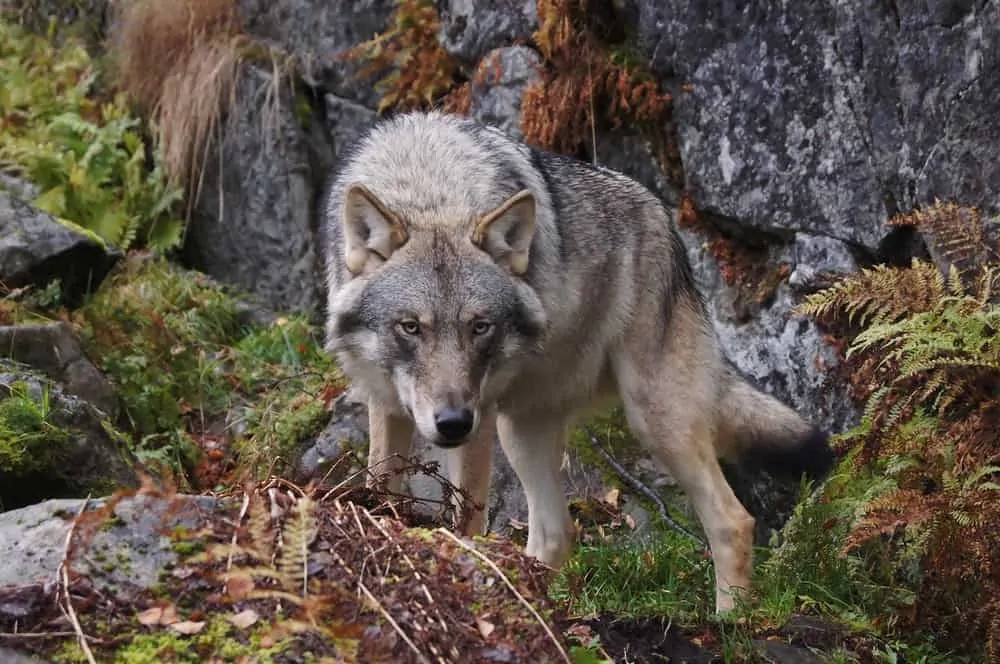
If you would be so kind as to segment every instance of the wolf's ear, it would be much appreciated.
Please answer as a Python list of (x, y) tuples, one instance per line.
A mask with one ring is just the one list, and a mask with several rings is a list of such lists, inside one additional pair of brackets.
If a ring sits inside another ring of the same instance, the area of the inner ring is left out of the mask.
[(482, 216), (477, 223), (472, 234), (472, 242), (491, 255), (496, 262), (507, 267), (514, 275), (522, 275), (528, 270), (530, 248), (536, 227), (536, 211), (535, 200), (531, 192), (526, 189), (514, 195), (492, 211)]
[(344, 236), (346, 268), (353, 274), (357, 275), (388, 260), (392, 253), (406, 242), (408, 237), (405, 227), (401, 220), (393, 213), (370, 191), (362, 185), (356, 183), (346, 192), (342, 219)]

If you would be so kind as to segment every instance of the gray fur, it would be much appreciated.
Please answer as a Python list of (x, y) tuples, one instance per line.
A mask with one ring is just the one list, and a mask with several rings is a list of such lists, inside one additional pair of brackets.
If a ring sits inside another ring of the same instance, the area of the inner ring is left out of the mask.
[[(407, 451), (413, 431), (452, 450), (452, 478), (481, 504), (486, 501), (494, 429), (524, 487), (529, 505), (528, 553), (554, 566), (565, 561), (574, 533), (557, 477), (568, 428), (579, 413), (620, 399), (638, 439), (664, 462), (692, 498), (715, 554), (718, 609), (732, 607), (732, 590), (749, 582), (752, 518), (738, 502), (719, 470), (717, 457), (736, 458), (751, 446), (793, 456), (804, 445), (821, 456), (829, 452), (824, 438), (785, 405), (753, 388), (734, 372), (721, 351), (693, 279), (670, 212), (648, 189), (623, 174), (531, 148), (473, 120), (435, 112), (403, 114), (377, 124), (348, 154), (330, 188), (322, 230), (328, 297), (327, 347), (369, 403), (372, 437), (370, 465), (391, 464), (390, 456)], [(435, 414), (454, 408), (470, 408), (476, 423), (466, 441), (445, 441), (435, 426)], [(467, 532), (482, 530), (482, 513), (469, 507), (460, 526)], [(806, 465), (824, 470), (830, 460)]]

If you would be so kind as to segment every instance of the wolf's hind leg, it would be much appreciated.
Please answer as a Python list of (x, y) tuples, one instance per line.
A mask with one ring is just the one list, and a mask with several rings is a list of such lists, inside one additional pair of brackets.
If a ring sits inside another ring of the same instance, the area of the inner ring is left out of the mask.
[(716, 581), (716, 612), (723, 612), (733, 608), (737, 589), (748, 589), (751, 576), (754, 520), (737, 498), (723, 474), (716, 455), (714, 440), (716, 433), (711, 414), (714, 405), (705, 396), (711, 392), (700, 388), (697, 363), (675, 363), (639, 363), (626, 361), (618, 372), (621, 394), (629, 426), (639, 440), (669, 471), (689, 498), (706, 533), (713, 558)]
[(568, 434), (568, 417), (533, 414), (529, 416), (510, 417), (505, 415), (498, 416), (497, 425), (501, 445), (524, 489), (528, 505), (529, 525), (526, 553), (555, 568), (561, 566), (569, 556), (576, 536), (576, 531), (570, 516), (561, 478), (561, 461)]

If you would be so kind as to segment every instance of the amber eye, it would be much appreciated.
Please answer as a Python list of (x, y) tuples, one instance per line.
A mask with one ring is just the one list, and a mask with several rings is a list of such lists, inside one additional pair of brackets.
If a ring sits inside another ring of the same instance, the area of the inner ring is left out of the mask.
[(474, 322), (472, 326), (472, 330), (473, 334), (477, 336), (481, 336), (489, 333), (493, 328), (493, 324), (487, 321), (479, 320)]
[(419, 335), (420, 331), (420, 326), (418, 322), (414, 320), (402, 320), (398, 324), (399, 329), (405, 334), (411, 336)]

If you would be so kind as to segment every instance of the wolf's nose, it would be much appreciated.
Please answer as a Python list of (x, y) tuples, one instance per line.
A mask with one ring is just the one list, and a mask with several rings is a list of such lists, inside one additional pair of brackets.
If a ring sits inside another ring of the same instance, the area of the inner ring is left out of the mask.
[(459, 441), (471, 432), (474, 421), (474, 415), (472, 411), (467, 408), (456, 409), (454, 408), (446, 408), (435, 414), (435, 422), (437, 430), (443, 438), (449, 441)]

